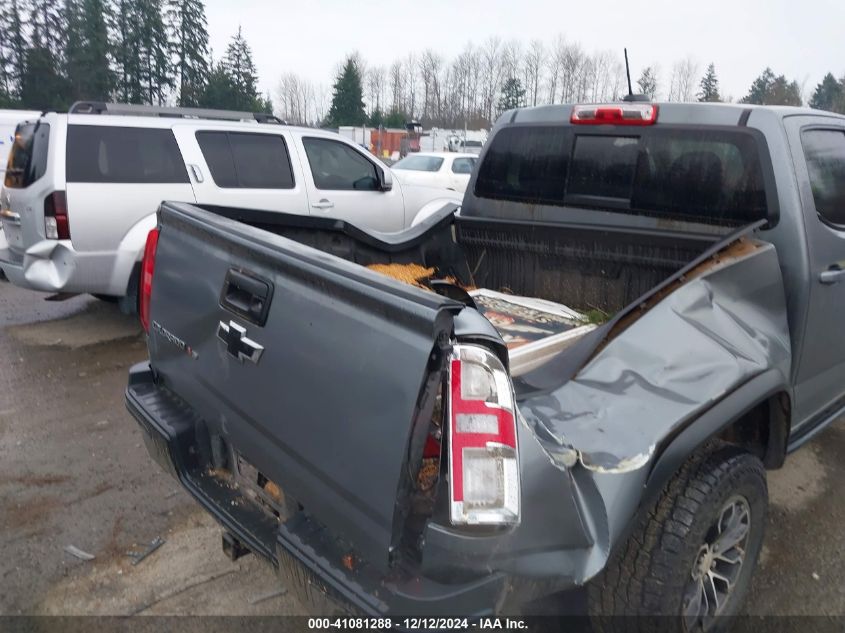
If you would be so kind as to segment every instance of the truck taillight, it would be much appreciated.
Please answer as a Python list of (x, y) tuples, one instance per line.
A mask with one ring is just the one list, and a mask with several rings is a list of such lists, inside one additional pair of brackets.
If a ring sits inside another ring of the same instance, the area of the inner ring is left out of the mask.
[(624, 104), (592, 105), (577, 105), (573, 107), (570, 120), (571, 124), (588, 125), (599, 125), (603, 124), (641, 126), (653, 125), (657, 121), (658, 106), (653, 104), (635, 103), (626, 103)]
[(450, 358), (449, 387), (450, 519), (453, 524), (512, 524), (519, 522), (520, 506), (520, 490), (517, 445), (516, 415), (511, 381), (501, 361), (486, 348), (473, 345), (456, 345)]
[(159, 229), (155, 228), (148, 233), (141, 268), (139, 292), (139, 315), (142, 326), (145, 332), (149, 333), (150, 319), (150, 303), (155, 264), (155, 259), (159, 234)]
[(54, 191), (45, 198), (44, 205), (44, 213), (45, 235), (47, 239), (64, 240), (70, 239), (70, 233), (67, 206), (65, 191)]

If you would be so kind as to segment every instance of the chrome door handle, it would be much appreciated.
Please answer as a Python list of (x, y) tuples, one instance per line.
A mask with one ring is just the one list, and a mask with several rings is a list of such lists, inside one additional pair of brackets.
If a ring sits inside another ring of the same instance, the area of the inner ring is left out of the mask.
[(334, 203), (326, 199), (322, 199), (318, 202), (314, 203), (311, 205), (313, 208), (322, 210), (329, 209), (334, 207)]
[(845, 280), (845, 268), (842, 268), (837, 265), (836, 266), (824, 271), (820, 273), (819, 279), (822, 284), (830, 285)]
[(194, 164), (192, 164), (189, 166), (196, 182), (201, 184), (204, 180), (202, 173), (198, 166)]

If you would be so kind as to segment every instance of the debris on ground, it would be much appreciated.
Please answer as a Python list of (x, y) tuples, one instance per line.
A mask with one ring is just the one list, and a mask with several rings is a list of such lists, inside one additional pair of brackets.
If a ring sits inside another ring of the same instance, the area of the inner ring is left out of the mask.
[(89, 561), (94, 560), (95, 556), (76, 547), (72, 545), (67, 545), (64, 549), (67, 553), (81, 560), (85, 561)]
[(255, 605), (264, 602), (273, 598), (282, 596), (286, 594), (288, 590), (281, 588), (268, 593), (259, 595), (248, 599), (248, 605)]
[(366, 268), (378, 273), (420, 288), (429, 289), (424, 282), (428, 280), (435, 274), (435, 268), (429, 268), (413, 263), (405, 264), (391, 263), (389, 264), (371, 264)]
[(140, 552), (130, 551), (125, 554), (132, 559), (131, 564), (134, 566), (138, 564), (148, 557), (166, 542), (162, 537), (158, 536), (152, 540), (144, 550)]

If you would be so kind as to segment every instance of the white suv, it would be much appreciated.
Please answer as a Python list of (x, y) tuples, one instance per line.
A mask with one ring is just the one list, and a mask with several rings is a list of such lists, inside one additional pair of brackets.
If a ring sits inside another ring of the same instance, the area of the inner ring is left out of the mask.
[(0, 199), (0, 268), (15, 285), (48, 292), (87, 293), (120, 299), (125, 310), (135, 308), (138, 270), (147, 233), (155, 224), (155, 212), (162, 201), (169, 200), (339, 218), (361, 227), (382, 232), (395, 232), (410, 226), (416, 214), (461, 201), (456, 192), (396, 183), (388, 166), (337, 134), (315, 129), (291, 127), (265, 115), (207, 110), (82, 103), (73, 105), (68, 114), (49, 113), (18, 128)]

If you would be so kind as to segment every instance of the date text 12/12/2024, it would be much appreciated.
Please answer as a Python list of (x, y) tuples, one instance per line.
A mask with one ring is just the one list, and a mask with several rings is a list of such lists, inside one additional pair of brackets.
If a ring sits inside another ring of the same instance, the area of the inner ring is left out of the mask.
[(477, 630), (527, 630), (528, 626), (525, 620), (518, 618), (494, 617), (470, 618), (460, 617), (456, 618), (436, 617), (413, 617), (399, 618), (379, 617), (373, 618), (357, 617), (317, 618), (308, 618), (308, 630), (389, 630), (396, 629), (409, 631), (450, 630), (464, 631)]

